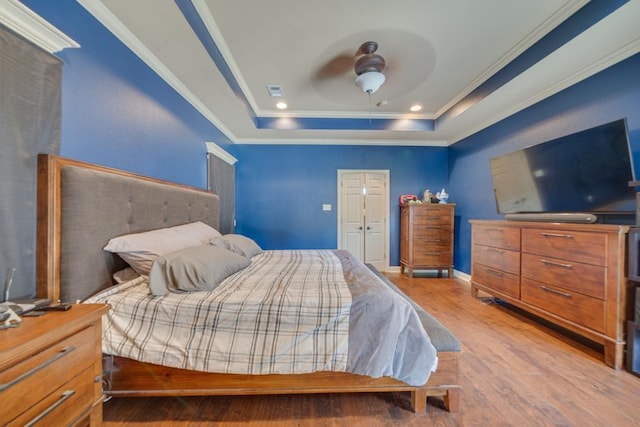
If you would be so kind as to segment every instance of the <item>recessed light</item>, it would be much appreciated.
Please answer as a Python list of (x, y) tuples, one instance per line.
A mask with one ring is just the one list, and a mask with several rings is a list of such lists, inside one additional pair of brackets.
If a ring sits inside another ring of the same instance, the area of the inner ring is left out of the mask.
[(277, 108), (280, 109), (285, 109), (287, 108), (287, 104), (284, 102), (278, 102), (276, 105)]
[(416, 104), (410, 107), (410, 111), (415, 112), (419, 111), (423, 108), (421, 107), (423, 106)]

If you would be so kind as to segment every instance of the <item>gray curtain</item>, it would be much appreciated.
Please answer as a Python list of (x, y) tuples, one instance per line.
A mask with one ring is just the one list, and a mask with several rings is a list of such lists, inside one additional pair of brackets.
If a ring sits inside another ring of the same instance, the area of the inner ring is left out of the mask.
[(0, 278), (0, 301), (4, 301), (4, 286), (8, 269), (16, 268), (10, 295), (11, 299), (35, 296), (36, 201), (37, 153), (59, 153), (61, 120), (61, 85), (62, 63), (59, 59), (22, 38), (0, 24), (0, 145), (2, 150), (0, 156)]
[(220, 232), (223, 234), (233, 233), (235, 228), (234, 224), (235, 220), (235, 167), (224, 160), (211, 153), (208, 153), (208, 190), (217, 194), (220, 199)]

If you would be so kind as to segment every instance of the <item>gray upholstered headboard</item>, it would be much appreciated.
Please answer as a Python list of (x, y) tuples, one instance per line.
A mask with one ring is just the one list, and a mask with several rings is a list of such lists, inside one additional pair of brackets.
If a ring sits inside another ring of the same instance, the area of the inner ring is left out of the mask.
[[(41, 228), (41, 195), (39, 190), (38, 238), (39, 246), (46, 235), (48, 252), (44, 257), (48, 266), (45, 279), (42, 262), (38, 261), (38, 296), (44, 295), (65, 301), (81, 300), (113, 283), (112, 274), (127, 265), (116, 255), (107, 252), (102, 249), (109, 239), (116, 236), (199, 221), (209, 224), (217, 229), (219, 225), (219, 200), (217, 195), (209, 192), (94, 165), (73, 161), (55, 156), (42, 156), (41, 162), (47, 162), (47, 205), (48, 228), (55, 228), (45, 233)], [(43, 172), (39, 163), (39, 187), (44, 184)]]

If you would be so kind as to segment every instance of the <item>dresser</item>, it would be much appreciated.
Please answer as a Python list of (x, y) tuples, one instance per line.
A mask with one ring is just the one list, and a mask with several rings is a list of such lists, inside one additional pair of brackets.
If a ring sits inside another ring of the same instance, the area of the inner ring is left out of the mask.
[(74, 305), (66, 312), (51, 312), (39, 317), (24, 317), (20, 327), (0, 330), (0, 425), (14, 426), (35, 425), (85, 425), (98, 426), (102, 424), (102, 404), (101, 317), (109, 308), (104, 305)]
[(629, 226), (598, 224), (575, 224), (499, 221), (472, 220), (472, 260), (471, 285), (472, 293), (476, 298), (481, 290), (604, 346), (605, 364), (618, 369), (622, 367), (624, 357), (627, 280), (626, 275), (626, 236)]
[(453, 277), (453, 248), (454, 218), (455, 204), (409, 204), (401, 206), (400, 261), (402, 275), (406, 269), (409, 277), (413, 277), (413, 270), (418, 269), (438, 270), (438, 277), (441, 277), (441, 272), (446, 269), (449, 277)]

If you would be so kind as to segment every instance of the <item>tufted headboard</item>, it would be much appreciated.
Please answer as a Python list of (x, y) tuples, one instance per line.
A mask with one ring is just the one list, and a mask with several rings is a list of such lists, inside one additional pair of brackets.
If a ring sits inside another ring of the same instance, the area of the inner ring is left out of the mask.
[(112, 274), (127, 265), (116, 255), (107, 252), (102, 249), (109, 239), (115, 236), (145, 231), (197, 221), (201, 221), (218, 229), (219, 223), (219, 200), (217, 195), (203, 190), (57, 156), (41, 154), (38, 158), (38, 205), (36, 271), (38, 297), (48, 297), (55, 301), (72, 301), (81, 300), (113, 284)]

